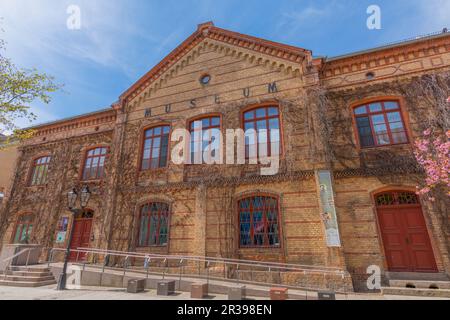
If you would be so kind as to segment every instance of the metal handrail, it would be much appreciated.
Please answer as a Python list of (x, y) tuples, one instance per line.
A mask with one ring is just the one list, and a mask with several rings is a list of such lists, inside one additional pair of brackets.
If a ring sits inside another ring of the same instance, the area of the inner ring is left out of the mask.
[(17, 257), (28, 251), (33, 250), (31, 249), (36, 249), (34, 248), (29, 248), (25, 249), (15, 254), (14, 255), (3, 260), (3, 262), (6, 262), (12, 260)]
[[(106, 257), (114, 256), (124, 258), (128, 261), (133, 258), (144, 259), (144, 264), (143, 271), (147, 278), (149, 273), (150, 266), (145, 264), (146, 261), (156, 260), (165, 263), (162, 272), (151, 272), (154, 274), (162, 275), (163, 279), (170, 274), (169, 269), (169, 260), (174, 260), (179, 264), (172, 268), (179, 268), (179, 276), (181, 280), (182, 274), (188, 277), (197, 277), (195, 273), (185, 273), (184, 270), (185, 265), (180, 262), (185, 261), (198, 262), (198, 276), (202, 277), (206, 276), (207, 282), (211, 279), (226, 281), (236, 281), (238, 284), (243, 283), (257, 283), (276, 284), (269, 281), (254, 281), (253, 276), (254, 269), (250, 269), (251, 275), (251, 280), (241, 279), (242, 273), (248, 271), (240, 267), (250, 267), (263, 268), (272, 272), (274, 271), (280, 273), (289, 271), (303, 273), (303, 275), (310, 274), (322, 275), (325, 279), (327, 275), (331, 275), (338, 276), (333, 281), (342, 281), (342, 288), (341, 292), (347, 292), (345, 281), (346, 270), (334, 268), (334, 270), (321, 269), (306, 269), (301, 266), (292, 264), (277, 264), (258, 262), (245, 260), (244, 262), (238, 260), (226, 261), (226, 259), (212, 259), (215, 261), (208, 261), (209, 258), (203, 257), (190, 257), (182, 259), (177, 256), (171, 256), (155, 255), (153, 258), (151, 254), (147, 254), (124, 252), (116, 252), (100, 249), (72, 249), (71, 251), (80, 253), (97, 255), (102, 254)], [(278, 285), (292, 287), (299, 289), (310, 290), (319, 290), (322, 286), (316, 286), (309, 284), (298, 283), (298, 285), (275, 283)], [(211, 263), (216, 264), (222, 264), (224, 269), (224, 276), (210, 276), (210, 271)], [(235, 267), (236, 278), (226, 276), (226, 268), (230, 265)], [(132, 272), (142, 272), (138, 269), (134, 268), (127, 269), (129, 264), (125, 261), (123, 265), (123, 275), (125, 276), (127, 271)], [(205, 267), (206, 274), (201, 274), (200, 262), (205, 263)], [(103, 274), (108, 266), (104, 263), (100, 266)], [(57, 248), (53, 248), (51, 256), (53, 260), (53, 251), (64, 251), (64, 249)], [(83, 264), (83, 271), (89, 262), (85, 261)], [(122, 270), (122, 268), (110, 267), (113, 271), (117, 269)]]
[[(86, 271), (86, 265), (92, 265), (93, 268), (99, 267), (103, 276), (106, 269), (118, 271), (122, 271), (124, 276), (128, 273), (142, 273), (147, 280), (150, 274), (162, 276), (163, 280), (166, 276), (176, 276), (180, 281), (180, 285), (182, 277), (189, 278), (205, 278), (209, 284), (209, 280), (230, 281), (239, 283), (275, 285), (292, 288), (299, 290), (310, 290), (317, 291), (325, 287), (341, 293), (346, 294), (347, 290), (347, 286), (346, 279), (347, 271), (334, 267), (320, 267), (257, 261), (222, 258), (190, 256), (173, 256), (144, 253), (128, 252), (91, 248), (79, 248), (70, 250), (78, 254), (91, 255), (93, 257), (104, 256), (103, 264), (97, 266), (88, 261), (82, 261), (83, 271)], [(290, 283), (285, 283), (280, 276), (282, 272), (294, 272), (301, 273), (305, 276), (294, 284)], [(306, 276), (308, 274), (314, 277), (321, 276), (325, 280), (327, 276), (332, 276), (330, 282), (324, 281), (322, 284), (315, 284), (310, 282)], [(125, 259), (124, 264), (108, 267), (111, 257), (117, 257)], [(66, 250), (59, 248), (49, 248), (50, 250), (48, 265), (52, 263), (56, 252), (63, 252)], [(270, 274), (261, 281), (254, 279), (254, 272), (269, 271)], [(143, 268), (141, 269), (134, 262), (131, 268), (129, 263), (131, 259), (143, 259)], [(220, 272), (211, 274), (210, 269), (213, 265), (217, 265), (223, 268), (223, 274)], [(193, 270), (185, 272), (187, 266), (192, 263), (191, 267), (199, 266), (198, 272)], [(156, 268), (163, 268), (159, 271), (155, 270), (150, 271), (152, 261), (157, 263)], [(171, 272), (170, 268), (179, 268), (178, 272)], [(246, 278), (245, 273), (249, 273), (250, 279)], [(173, 267), (170, 266), (170, 261), (174, 263)], [(281, 280), (274, 280), (273, 276)], [(278, 273), (278, 277), (272, 273)], [(337, 284), (341, 281), (341, 285)], [(201, 267), (202, 262), (204, 266)]]
[(28, 252), (27, 258), (25, 266), (28, 266), (29, 259), (31, 251), (37, 249), (35, 248), (29, 248), (22, 250), (14, 255), (3, 260), (2, 262), (10, 262), (6, 264), (3, 270), (4, 274), (4, 279), (6, 279), (7, 275), (7, 270), (11, 265), (12, 260), (18, 257), (27, 252)]
[(329, 273), (340, 273), (344, 271), (338, 267), (317, 266), (272, 262), (263, 262), (248, 260), (244, 260), (224, 258), (209, 257), (191, 256), (167, 255), (152, 254), (146, 253), (126, 252), (120, 251), (89, 248), (80, 248), (76, 249), (86, 253), (97, 253), (120, 256), (130, 256), (140, 258), (150, 257), (155, 259), (186, 260), (205, 262), (211, 262), (231, 264), (238, 264), (244, 266), (249, 266), (265, 268), (284, 269), (293, 269), (311, 272), (313, 271)]

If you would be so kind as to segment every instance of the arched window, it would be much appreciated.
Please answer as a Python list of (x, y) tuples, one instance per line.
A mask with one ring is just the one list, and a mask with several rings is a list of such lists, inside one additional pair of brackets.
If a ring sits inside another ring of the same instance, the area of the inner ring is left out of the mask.
[(216, 157), (220, 151), (220, 127), (221, 125), (219, 116), (214, 116), (210, 117), (207, 117), (190, 122), (190, 153), (191, 157), (190, 162), (192, 164), (201, 164), (208, 161), (208, 163), (212, 160), (203, 158), (204, 151), (210, 157)]
[(141, 165), (141, 170), (155, 169), (162, 168), (167, 166), (168, 157), (168, 153), (170, 126), (160, 126), (145, 130), (144, 136)]
[(420, 204), (418, 196), (415, 193), (406, 191), (396, 191), (392, 192), (386, 192), (379, 194), (375, 197), (377, 207), (391, 206), (402, 205), (418, 205)]
[(143, 205), (140, 210), (139, 229), (138, 247), (158, 246), (163, 246), (168, 244), (169, 216), (169, 205), (165, 203), (154, 202)]
[(240, 230), (240, 247), (280, 247), (279, 215), (278, 202), (277, 198), (266, 196), (254, 196), (247, 198), (241, 199), (238, 203)]
[[(280, 155), (282, 151), (281, 143), (280, 120), (279, 109), (275, 106), (267, 106), (250, 110), (244, 113), (244, 131), (246, 132), (245, 143), (245, 147), (246, 159), (251, 158)], [(255, 130), (254, 134), (248, 134), (249, 130), (253, 130)]]
[(13, 243), (17, 244), (22, 243), (28, 243), (30, 238), (33, 226), (33, 215), (29, 214), (30, 215), (21, 215), (18, 219), (15, 230), (14, 235)]
[(83, 180), (98, 180), (104, 178), (104, 169), (107, 151), (107, 147), (101, 147), (93, 149), (87, 151), (86, 157), (83, 169), (83, 177), (82, 175)]
[(33, 186), (43, 185), (47, 183), (47, 179), (49, 166), (51, 160), (51, 156), (45, 156), (34, 160), (33, 165), (31, 177), (30, 181), (30, 185)]
[(359, 106), (353, 110), (359, 138), (361, 148), (389, 145), (401, 144), (408, 143), (408, 139), (404, 122), (398, 101), (381, 101), (379, 102), (374, 102)]

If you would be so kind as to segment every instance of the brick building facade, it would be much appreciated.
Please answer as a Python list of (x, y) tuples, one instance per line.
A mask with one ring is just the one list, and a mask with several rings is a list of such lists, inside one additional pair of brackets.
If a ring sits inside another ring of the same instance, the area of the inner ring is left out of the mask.
[[(4, 243), (19, 241), (25, 233), (32, 242), (51, 247), (65, 247), (56, 234), (68, 216), (66, 194), (75, 186), (89, 185), (93, 194), (86, 215), (77, 218), (89, 234), (77, 245), (114, 250), (286, 262), (305, 265), (335, 266), (350, 272), (355, 290), (364, 289), (369, 265), (378, 265), (384, 274), (389, 271), (450, 273), (447, 197), (440, 198), (433, 203), (414, 194), (421, 177), (412, 153), (412, 143), (424, 130), (424, 117), (439, 117), (439, 110), (430, 99), (425, 99), (428, 82), (437, 83), (442, 91), (449, 92), (450, 52), (450, 33), (444, 33), (330, 59), (313, 57), (311, 51), (227, 31), (206, 23), (121, 96), (111, 108), (36, 127), (37, 134), (20, 147), (11, 196), (3, 212), (1, 235)], [(200, 122), (221, 131), (255, 125), (280, 130), (281, 155), (279, 172), (274, 175), (260, 175), (261, 165), (181, 165), (171, 162), (171, 152), (175, 144), (170, 138), (175, 129), (194, 128)], [(336, 213), (337, 233), (331, 246), (327, 240), (325, 208), (328, 204)], [(331, 187), (327, 190), (335, 199), (330, 203), (320, 201), (323, 189), (320, 172), (332, 175)]]

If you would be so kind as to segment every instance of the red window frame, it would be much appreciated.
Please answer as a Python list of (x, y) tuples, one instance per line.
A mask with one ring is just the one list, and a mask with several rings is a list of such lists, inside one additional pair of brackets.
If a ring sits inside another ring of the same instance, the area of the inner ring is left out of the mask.
[[(139, 212), (139, 219), (138, 230), (137, 247), (167, 246), (169, 241), (170, 211), (170, 206), (168, 203), (160, 202), (150, 202), (141, 206)], [(143, 220), (147, 217), (147, 221)]]
[[(21, 243), (24, 239), (22, 239), (22, 236), (25, 229), (25, 234), (29, 240), (33, 228), (34, 216), (31, 214), (24, 214), (20, 216), (19, 215), (14, 231), (12, 241), (13, 244)], [(19, 239), (16, 238), (20, 235)]]
[[(171, 128), (170, 125), (161, 125), (145, 129), (143, 133), (143, 139), (141, 156), (140, 167), (140, 171), (154, 170), (167, 167), (169, 159), (169, 144), (170, 132)], [(165, 163), (161, 163), (163, 157), (164, 159), (162, 149), (166, 148), (165, 157)], [(155, 148), (159, 150), (157, 156), (158, 157), (154, 157), (154, 152)], [(163, 139), (167, 139), (167, 145), (163, 148)], [(159, 148), (155, 147), (155, 143), (159, 138)], [(152, 164), (154, 160), (157, 160), (157, 166), (153, 166)], [(149, 152), (148, 158), (145, 155), (148, 150)], [(148, 140), (150, 146), (146, 147)], [(156, 133), (159, 131), (161, 133)]]
[[(400, 101), (396, 100), (380, 100), (376, 101), (373, 101), (355, 106), (352, 110), (355, 121), (356, 134), (361, 148), (369, 148), (395, 145), (408, 144), (409, 142), (409, 138), (406, 123), (401, 109)], [(386, 130), (384, 134), (376, 134), (375, 125), (386, 126)], [(398, 142), (394, 142), (394, 133), (399, 135), (404, 134), (404, 141)], [(389, 114), (393, 114), (398, 112), (399, 116), (399, 121), (390, 121)], [(393, 132), (392, 125), (399, 123), (402, 125), (402, 129), (397, 132)], [(368, 126), (360, 126), (357, 119), (362, 119), (367, 118), (368, 122)], [(373, 119), (374, 116), (379, 116), (382, 115), (384, 122), (376, 124)], [(389, 140), (389, 143), (379, 143), (379, 136), (387, 136)], [(370, 136), (369, 134), (362, 136), (361, 131), (364, 127), (370, 129)], [(381, 106), (381, 110), (371, 111), (371, 106), (375, 106), (377, 105)], [(370, 138), (372, 143), (367, 144), (363, 141), (363, 137)], [(386, 106), (388, 103), (396, 105), (396, 108), (387, 108)], [(361, 110), (365, 108), (364, 113), (357, 113), (357, 110)]]
[[(255, 195), (246, 197), (240, 199), (237, 204), (238, 208), (239, 234), (239, 248), (281, 248), (281, 242), (280, 211), (278, 197), (267, 195)], [(275, 219), (269, 221), (268, 217), (270, 212), (275, 210)], [(254, 204), (255, 204), (257, 198), (262, 199), (261, 206), (255, 208)], [(261, 213), (261, 219), (255, 220), (255, 213)], [(248, 206), (243, 206), (243, 202), (247, 202)], [(272, 205), (268, 202), (272, 200)]]
[(39, 186), (43, 185), (47, 183), (49, 167), (49, 165), (51, 161), (51, 156), (44, 156), (36, 159), (33, 162), (32, 168), (29, 181), (29, 185), (32, 186)]
[[(256, 139), (258, 136), (257, 127), (257, 123), (261, 121), (265, 121), (267, 132), (267, 155), (268, 157), (272, 156), (272, 151), (271, 130), (274, 129), (270, 127), (271, 120), (276, 119), (278, 120), (279, 140), (279, 157), (283, 154), (281, 122), (281, 119), (279, 106), (275, 105), (265, 105), (252, 108), (243, 112), (242, 116), (243, 120), (243, 127), (244, 131), (250, 129), (254, 129), (256, 132)], [(245, 154), (247, 161), (250, 157), (250, 146), (247, 142), (247, 136), (245, 139)], [(259, 141), (257, 141), (256, 150), (256, 154), (259, 158), (260, 146)], [(264, 116), (258, 116), (258, 111), (264, 110)], [(276, 114), (270, 115), (270, 110), (276, 109)], [(252, 128), (246, 128), (248, 124), (253, 124)], [(247, 118), (248, 114), (252, 114), (251, 118)]]
[[(207, 129), (209, 134), (208, 145), (211, 145), (213, 129), (221, 130), (221, 115), (211, 115), (195, 119), (189, 122), (189, 129), (190, 135), (189, 150), (190, 162), (192, 165), (195, 159), (195, 155), (193, 158), (192, 146), (192, 142), (201, 144), (202, 159), (202, 163), (205, 163), (205, 159), (203, 159), (203, 152), (205, 151), (203, 148), (203, 142), (207, 142), (204, 139), (204, 135)], [(202, 122), (201, 131), (201, 141), (193, 140), (200, 130), (194, 126), (197, 122)], [(213, 119), (218, 119), (218, 124), (213, 124)], [(219, 147), (215, 152), (220, 152), (220, 145)], [(206, 125), (204, 125), (204, 121), (208, 121)], [(194, 154), (196, 150), (195, 149)], [(220, 144), (220, 140), (219, 143)]]
[(87, 150), (83, 167), (82, 176), (82, 180), (85, 181), (95, 180), (99, 180), (104, 178), (104, 169), (108, 151), (108, 147), (98, 147)]

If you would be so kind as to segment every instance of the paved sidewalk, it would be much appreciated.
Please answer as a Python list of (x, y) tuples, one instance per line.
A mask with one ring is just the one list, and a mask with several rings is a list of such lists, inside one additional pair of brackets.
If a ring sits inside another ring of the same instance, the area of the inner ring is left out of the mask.
[[(190, 293), (184, 292), (179, 292), (174, 295), (167, 297), (156, 295), (156, 290), (148, 290), (144, 293), (134, 294), (127, 293), (126, 289), (98, 287), (86, 287), (78, 288), (74, 287), (65, 291), (56, 291), (56, 285), (37, 288), (25, 288), (0, 286), (0, 300), (191, 300)], [(346, 297), (338, 296), (338, 300), (442, 300), (444, 299), (415, 297), (395, 296), (369, 295), (359, 294), (353, 294)], [(227, 300), (227, 295), (212, 294), (206, 299), (215, 300)], [(255, 300), (269, 300), (266, 298), (252, 298)]]
[[(190, 293), (181, 292), (168, 297), (156, 296), (156, 290), (148, 290), (144, 293), (134, 294), (127, 293), (125, 289), (120, 289), (96, 287), (84, 287), (80, 289), (75, 289), (63, 291), (56, 291), (56, 285), (46, 287), (36, 288), (4, 287), (0, 285), (0, 300), (191, 300)], [(213, 300), (226, 300), (228, 296), (222, 295), (214, 294), (207, 298)]]

